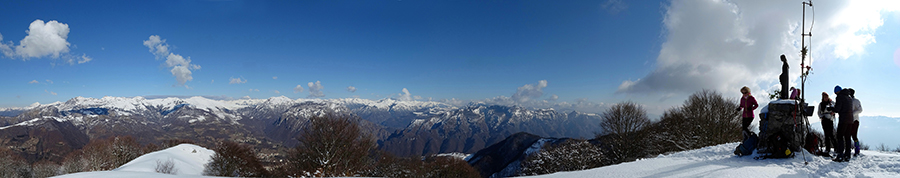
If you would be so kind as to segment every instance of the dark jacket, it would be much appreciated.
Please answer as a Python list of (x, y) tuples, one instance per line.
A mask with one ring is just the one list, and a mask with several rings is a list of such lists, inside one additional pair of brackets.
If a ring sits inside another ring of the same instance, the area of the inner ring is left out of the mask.
[(837, 94), (834, 108), (834, 112), (838, 114), (839, 118), (839, 124), (849, 124), (853, 122), (853, 109), (852, 111), (853, 102), (850, 96), (850, 90), (844, 89)]

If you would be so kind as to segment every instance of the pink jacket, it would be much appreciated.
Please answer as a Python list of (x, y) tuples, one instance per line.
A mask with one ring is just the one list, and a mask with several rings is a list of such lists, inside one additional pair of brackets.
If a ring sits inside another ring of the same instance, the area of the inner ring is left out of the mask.
[(739, 107), (744, 109), (743, 110), (742, 117), (747, 118), (754, 118), (754, 112), (753, 112), (758, 106), (757, 102), (753, 96), (751, 95), (747, 95), (749, 96), (743, 97), (741, 98)]

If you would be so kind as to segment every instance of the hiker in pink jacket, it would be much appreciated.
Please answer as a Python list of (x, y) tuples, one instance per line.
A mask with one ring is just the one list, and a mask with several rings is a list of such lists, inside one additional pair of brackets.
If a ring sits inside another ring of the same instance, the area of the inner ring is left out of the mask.
[(741, 116), (743, 118), (742, 123), (742, 129), (745, 133), (743, 134), (745, 135), (750, 133), (749, 127), (754, 119), (754, 111), (758, 106), (757, 102), (753, 96), (751, 95), (750, 90), (747, 86), (743, 86), (740, 91), (743, 95), (741, 98), (738, 110), (744, 109)]

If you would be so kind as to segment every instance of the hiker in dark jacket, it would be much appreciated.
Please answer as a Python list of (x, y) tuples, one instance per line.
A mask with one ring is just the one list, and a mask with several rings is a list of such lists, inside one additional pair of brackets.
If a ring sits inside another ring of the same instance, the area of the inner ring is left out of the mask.
[(831, 151), (832, 145), (836, 144), (834, 133), (835, 128), (834, 125), (834, 118), (835, 114), (833, 110), (834, 103), (829, 97), (829, 96), (826, 92), (822, 92), (822, 99), (819, 105), (818, 117), (819, 115), (821, 122), (822, 128), (825, 136), (824, 140), (825, 144), (825, 148), (824, 153), (830, 153)]
[(741, 98), (738, 110), (743, 109), (742, 116), (743, 120), (742, 121), (742, 125), (743, 135), (745, 140), (750, 132), (749, 127), (752, 122), (754, 118), (754, 111), (758, 106), (758, 104), (754, 97), (751, 95), (749, 87), (745, 86), (740, 89), (743, 96)]
[(852, 151), (850, 132), (853, 121), (852, 99), (850, 96), (850, 91), (846, 89), (842, 89), (839, 85), (835, 87), (836, 101), (834, 111), (838, 114), (839, 118), (839, 123), (837, 129), (837, 141), (836, 150), (834, 150), (838, 153), (838, 157), (834, 160), (840, 162), (849, 160), (851, 155), (851, 149)]

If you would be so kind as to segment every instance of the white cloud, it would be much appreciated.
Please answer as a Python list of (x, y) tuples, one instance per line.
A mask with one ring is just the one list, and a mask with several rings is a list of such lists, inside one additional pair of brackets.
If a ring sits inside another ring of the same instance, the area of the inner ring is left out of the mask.
[(356, 88), (352, 86), (348, 86), (347, 88), (347, 92), (348, 91), (352, 93), (358, 90)]
[(512, 95), (511, 99), (514, 101), (519, 102), (526, 102), (532, 99), (537, 98), (542, 96), (543, 94), (542, 88), (548, 87), (547, 86), (547, 81), (545, 80), (540, 80), (537, 84), (531, 85), (533, 84), (527, 84), (523, 86), (518, 88), (516, 93)]
[(402, 101), (413, 101), (414, 99), (410, 93), (407, 88), (402, 88), (401, 93), (397, 94), (399, 96), (395, 99)]
[(272, 91), (276, 94), (280, 94), (280, 91), (276, 90), (274, 90)]
[(53, 84), (54, 82), (52, 80), (46, 79), (45, 81), (50, 84)]
[(175, 66), (169, 71), (173, 74), (172, 75), (176, 77), (176, 81), (181, 85), (185, 85), (186, 82), (192, 80), (192, 72), (185, 66)]
[[(71, 44), (67, 40), (68, 34), (70, 30), (68, 25), (54, 20), (45, 23), (43, 20), (37, 19), (30, 24), (28, 30), (26, 30), (27, 36), (22, 39), (17, 46), (12, 42), (4, 43), (2, 35), (0, 35), (0, 50), (6, 57), (13, 58), (20, 58), (24, 61), (34, 58), (49, 57), (55, 59), (63, 58), (62, 61), (71, 64), (75, 64), (77, 57), (69, 53)], [(80, 64), (88, 62), (92, 59), (84, 54), (76, 61)]]
[[(28, 60), (30, 58), (35, 58), (47, 56), (54, 58), (58, 58), (62, 55), (69, 52), (70, 43), (66, 41), (69, 30), (68, 25), (53, 20), (46, 23), (42, 20), (39, 19), (32, 22), (29, 27), (29, 30), (26, 31), (28, 35), (23, 39), (21, 40), (19, 45), (15, 47), (14, 54), (16, 57), (20, 57), (24, 60)], [(14, 56), (6, 55), (10, 57)]]
[(244, 96), (242, 97), (240, 98), (242, 99), (253, 99), (249, 96)]
[(277, 80), (279, 78), (277, 76), (273, 76), (272, 78), (273, 80)]
[(57, 93), (51, 91), (45, 90), (45, 94), (46, 93), (56, 96), (54, 95), (57, 95)]
[(555, 101), (559, 99), (559, 96), (555, 94), (554, 94), (548, 99), (551, 101)]
[[(801, 20), (799, 3), (794, 1), (765, 1), (739, 0), (737, 1), (672, 1), (665, 9), (663, 24), (665, 41), (656, 60), (656, 68), (645, 77), (635, 80), (625, 80), (620, 84), (617, 93), (641, 94), (653, 93), (664, 95), (692, 93), (704, 89), (709, 89), (736, 94), (739, 87), (747, 85), (757, 92), (777, 84), (781, 63), (778, 57), (784, 53), (789, 59), (791, 83), (799, 78)], [(883, 24), (880, 14), (883, 10), (892, 11), (900, 9), (896, 6), (885, 6), (889, 1), (870, 2), (858, 1), (819, 1), (815, 3), (816, 11), (813, 41), (812, 58), (819, 60), (834, 60), (865, 53), (864, 46), (875, 42), (873, 37), (875, 29)], [(811, 14), (807, 14), (807, 21), (812, 21)], [(805, 24), (808, 31), (811, 23)]]
[(156, 35), (151, 35), (149, 39), (143, 42), (144, 45), (148, 47), (151, 53), (154, 54), (157, 60), (164, 58), (166, 59), (165, 63), (167, 67), (171, 67), (170, 71), (174, 77), (175, 76), (179, 86), (184, 86), (188, 88), (185, 83), (192, 80), (192, 70), (197, 70), (201, 69), (201, 65), (192, 64), (190, 57), (185, 58), (180, 55), (169, 52), (168, 45), (165, 40)]
[(35, 84), (40, 83), (38, 81), (34, 80), (31, 81), (27, 83), (31, 84)]
[(246, 83), (247, 81), (246, 79), (242, 79), (242, 77), (240, 78), (230, 78), (230, 80), (229, 84), (239, 84)]
[(81, 64), (92, 61), (93, 59), (90, 57), (86, 56), (86, 54), (84, 54), (80, 57), (82, 58), (76, 63)]
[(169, 46), (166, 42), (166, 40), (165, 39), (161, 39), (158, 35), (151, 35), (148, 40), (142, 42), (144, 43), (142, 44), (149, 48), (149, 51), (156, 56), (157, 59), (168, 56), (169, 52), (168, 50)]
[(298, 93), (304, 91), (304, 87), (303, 89), (302, 85), (298, 85), (294, 88), (293, 89), (294, 93)]
[(607, 0), (605, 3), (601, 4), (601, 8), (608, 11), (611, 14), (617, 14), (627, 9), (629, 7), (621, 0)]
[(14, 56), (15, 54), (15, 53), (11, 47), (11, 46), (15, 46), (10, 41), (8, 44), (3, 42), (3, 37), (1, 33), (0, 36), (0, 53), (3, 53), (5, 56), (10, 57)]
[(211, 84), (214, 83), (214, 79), (212, 79), (211, 82)]
[(249, 92), (259, 92), (259, 90), (257, 89), (249, 89)]
[(306, 97), (311, 98), (318, 98), (323, 97), (325, 96), (322, 90), (324, 88), (320, 81), (316, 81), (315, 83), (311, 82), (308, 83), (309, 91), (310, 94)]

